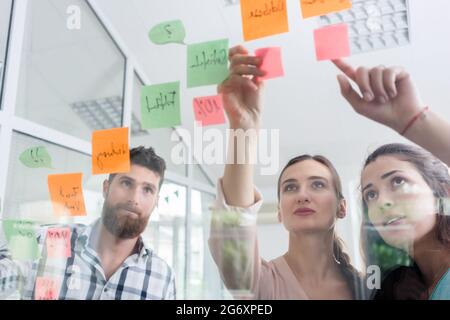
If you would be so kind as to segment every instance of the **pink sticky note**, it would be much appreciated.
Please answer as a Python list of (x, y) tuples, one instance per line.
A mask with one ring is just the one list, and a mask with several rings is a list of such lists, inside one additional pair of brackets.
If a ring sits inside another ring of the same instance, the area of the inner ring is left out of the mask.
[(57, 280), (52, 278), (46, 277), (38, 277), (36, 278), (35, 289), (35, 300), (54, 300), (58, 299), (59, 293), (59, 284)]
[(260, 48), (255, 51), (255, 55), (263, 59), (260, 69), (261, 69), (267, 72), (265, 76), (259, 78), (264, 80), (284, 76), (284, 72), (282, 63), (281, 52), (281, 47), (270, 47), (268, 48)]
[(47, 248), (47, 254), (49, 258), (67, 258), (71, 256), (71, 233), (70, 228), (52, 228), (48, 229), (47, 234), (46, 240)]
[(221, 124), (225, 123), (225, 118), (222, 99), (222, 95), (213, 96), (197, 97), (193, 99), (193, 106), (194, 110), (195, 120), (201, 122), (203, 126)]
[(316, 56), (318, 61), (325, 60), (331, 60), (340, 58), (345, 57), (350, 55), (350, 48), (349, 43), (348, 28), (347, 24), (338, 24), (314, 30), (314, 36), (316, 51)]

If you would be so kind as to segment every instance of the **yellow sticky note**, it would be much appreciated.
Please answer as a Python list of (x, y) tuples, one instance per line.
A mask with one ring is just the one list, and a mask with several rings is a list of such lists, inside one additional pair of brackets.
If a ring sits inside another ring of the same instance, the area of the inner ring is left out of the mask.
[(289, 31), (286, 4), (286, 0), (240, 0), (244, 41), (246, 41), (282, 33)]
[(129, 141), (128, 134), (128, 128), (113, 128), (115, 129), (99, 130), (92, 132), (92, 170), (93, 174), (122, 173), (130, 171)]
[(303, 18), (306, 18), (318, 16), (351, 8), (352, 4), (350, 0), (300, 0), (301, 7), (302, 13)]
[(48, 176), (48, 186), (53, 208), (54, 214), (58, 216), (82, 216), (86, 215), (84, 200), (82, 189), (82, 173), (75, 173), (71, 174), (57, 174)]

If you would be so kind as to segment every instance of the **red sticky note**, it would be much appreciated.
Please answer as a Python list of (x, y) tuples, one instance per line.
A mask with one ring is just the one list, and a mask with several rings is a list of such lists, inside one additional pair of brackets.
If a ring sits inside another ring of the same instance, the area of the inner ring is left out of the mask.
[(47, 256), (50, 258), (67, 258), (71, 256), (71, 243), (70, 241), (71, 237), (71, 233), (70, 228), (66, 227), (64, 228), (52, 228), (48, 229), (47, 234), (46, 240), (47, 248)]
[(317, 60), (331, 60), (340, 58), (345, 57), (350, 55), (350, 49), (348, 32), (348, 28), (347, 24), (338, 24), (314, 30), (314, 36)]
[(58, 299), (59, 293), (59, 282), (55, 279), (47, 277), (38, 277), (36, 278), (35, 289), (35, 299), (38, 300), (54, 300)]
[(284, 72), (282, 63), (281, 52), (281, 47), (270, 47), (268, 48), (261, 48), (256, 50), (255, 55), (263, 59), (260, 69), (261, 69), (267, 72), (265, 76), (259, 78), (264, 79), (269, 79), (284, 76)]
[(113, 128), (115, 129), (99, 130), (92, 132), (92, 168), (93, 174), (119, 173), (130, 172), (129, 144), (128, 133), (128, 128)]
[(82, 173), (74, 173), (72, 174), (60, 174), (48, 175), (48, 186), (54, 213), (58, 216), (82, 216), (86, 215), (84, 200), (82, 189)]
[(222, 95), (213, 96), (197, 97), (193, 99), (193, 106), (194, 110), (195, 120), (201, 122), (202, 126), (221, 124), (225, 123), (225, 118), (222, 99)]

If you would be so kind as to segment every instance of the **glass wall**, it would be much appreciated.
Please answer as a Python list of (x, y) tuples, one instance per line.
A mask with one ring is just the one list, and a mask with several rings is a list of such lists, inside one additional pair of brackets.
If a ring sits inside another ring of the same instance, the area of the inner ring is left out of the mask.
[(1, 105), (2, 98), (4, 73), (6, 62), (7, 53), (9, 28), (13, 2), (12, 0), (2, 0), (0, 3), (0, 109)]
[[(85, 140), (90, 140), (92, 131), (107, 128), (120, 127), (122, 123), (125, 64), (125, 58), (86, 3), (81, 0), (62, 0), (58, 1), (42, 0), (40, 1), (29, 1), (28, 7), (19, 84), (16, 109), (16, 115), (51, 128)], [(80, 29), (69, 28), (68, 23), (70, 16), (66, 13), (69, 6), (77, 6), (80, 10)]]

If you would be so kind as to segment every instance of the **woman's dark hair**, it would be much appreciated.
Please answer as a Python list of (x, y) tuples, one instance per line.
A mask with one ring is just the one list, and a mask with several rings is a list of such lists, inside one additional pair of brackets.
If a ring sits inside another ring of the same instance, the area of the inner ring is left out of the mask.
[[(166, 165), (164, 159), (157, 155), (152, 147), (146, 148), (144, 146), (140, 146), (134, 148), (130, 150), (130, 160), (131, 164), (140, 165), (156, 173), (160, 176), (159, 189), (163, 183), (165, 168), (166, 170)], [(109, 181), (111, 182), (116, 174), (109, 174)]]
[[(435, 230), (437, 238), (445, 247), (450, 247), (450, 216), (446, 215), (445, 208), (446, 199), (450, 196), (450, 177), (448, 167), (429, 152), (421, 148), (416, 146), (398, 143), (382, 145), (368, 156), (364, 164), (364, 168), (373, 162), (378, 158), (382, 156), (393, 156), (403, 161), (406, 161), (414, 165), (432, 191), (439, 204), (436, 227)], [(363, 211), (364, 209), (363, 220), (363, 225), (373, 227), (371, 223), (368, 219), (368, 206), (362, 196)], [(363, 235), (363, 240), (367, 238)]]
[[(339, 263), (342, 271), (356, 298), (361, 297), (361, 282), (362, 278), (360, 274), (353, 266), (349, 256), (344, 250), (343, 242), (334, 232), (333, 248), (333, 252), (336, 259)], [(332, 164), (326, 157), (319, 155), (312, 156), (307, 154), (292, 158), (285, 166), (280, 173), (278, 181), (277, 190), (278, 202), (280, 199), (281, 177), (287, 168), (299, 162), (307, 160), (312, 160), (318, 162), (327, 167), (331, 174), (333, 179), (333, 184), (336, 196), (339, 201), (344, 199), (342, 191), (342, 186), (340, 178), (335, 168)]]

